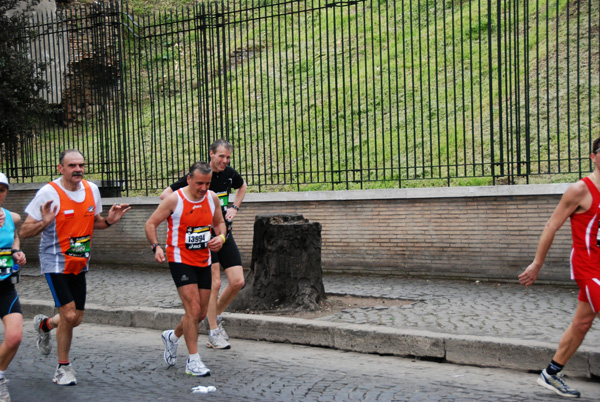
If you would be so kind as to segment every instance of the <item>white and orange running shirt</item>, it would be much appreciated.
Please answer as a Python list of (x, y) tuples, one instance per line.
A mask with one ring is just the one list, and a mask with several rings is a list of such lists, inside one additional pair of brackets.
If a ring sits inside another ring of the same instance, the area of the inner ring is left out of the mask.
[(582, 179), (587, 186), (592, 196), (592, 203), (589, 209), (582, 213), (575, 213), (570, 216), (571, 229), (573, 242), (570, 260), (571, 270), (571, 279), (577, 280), (581, 280), (593, 278), (600, 278), (600, 238), (598, 237), (600, 220), (600, 193), (592, 181), (587, 177)]
[(208, 242), (211, 238), (211, 229), (215, 208), (215, 204), (210, 191), (199, 201), (192, 201), (187, 198), (182, 189), (176, 191), (177, 197), (177, 204), (174, 211), (167, 220), (168, 226), (166, 250), (168, 262), (183, 263), (189, 265), (199, 267), (206, 267), (211, 265), (211, 256), (208, 247)]
[(88, 270), (91, 255), (90, 249), (93, 232), (93, 223), (96, 215), (102, 212), (101, 200), (98, 187), (93, 183), (82, 180), (79, 189), (75, 191), (69, 191), (62, 187), (61, 178), (58, 178), (40, 189), (24, 211), (38, 221), (42, 220), (40, 209), (48, 200), (53, 201), (51, 208), (58, 206), (58, 212), (55, 219), (42, 231), (39, 252), (41, 269), (42, 273), (77, 273)]

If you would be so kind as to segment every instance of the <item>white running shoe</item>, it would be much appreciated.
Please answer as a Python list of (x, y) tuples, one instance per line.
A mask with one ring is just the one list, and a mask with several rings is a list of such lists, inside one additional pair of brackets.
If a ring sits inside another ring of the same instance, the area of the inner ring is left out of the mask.
[(0, 378), (0, 402), (10, 402), (11, 400), (10, 395), (8, 391), (7, 384), (9, 382), (6, 378), (2, 378), (1, 380)]
[(230, 349), (231, 347), (227, 340), (223, 337), (222, 332), (217, 329), (216, 334), (212, 336), (209, 333), (209, 341), (208, 341), (206, 346), (210, 348), (221, 349)]
[(537, 383), (542, 386), (557, 393), (560, 396), (567, 397), (580, 398), (580, 392), (570, 387), (566, 384), (562, 378), (562, 372), (555, 375), (551, 375), (547, 373), (546, 369), (544, 369), (538, 378)]
[(70, 364), (68, 365), (64, 365), (57, 367), (53, 381), (59, 385), (63, 385), (68, 386), (77, 384), (77, 381), (75, 377), (76, 372), (75, 371)]
[(186, 374), (194, 376), (202, 377), (210, 375), (210, 370), (204, 364), (200, 358), (196, 360), (191, 360), (188, 358), (186, 366)]
[(36, 345), (41, 354), (47, 355), (51, 352), (52, 346), (50, 342), (51, 338), (50, 332), (45, 332), (40, 328), (42, 321), (48, 318), (46, 315), (40, 314), (34, 317), (33, 321), (33, 325), (38, 334), (38, 339), (37, 337)]
[(165, 330), (162, 334), (162, 340), (165, 345), (164, 358), (165, 362), (170, 366), (175, 365), (177, 360), (177, 352), (178, 342), (171, 342), (170, 336), (175, 330)]
[(217, 320), (218, 324), (218, 329), (220, 332), (220, 333), (224, 340), (228, 341), (229, 340), (229, 336), (228, 335), (223, 327), (223, 322), (222, 318), (218, 318)]

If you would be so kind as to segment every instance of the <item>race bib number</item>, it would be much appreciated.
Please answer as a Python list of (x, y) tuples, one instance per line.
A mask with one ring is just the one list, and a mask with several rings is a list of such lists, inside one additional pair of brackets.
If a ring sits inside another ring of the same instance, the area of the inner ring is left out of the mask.
[(229, 200), (229, 195), (227, 191), (223, 191), (225, 192), (220, 192), (216, 193), (220, 202), (220, 206), (223, 208), (227, 208)]
[(0, 249), (0, 268), (9, 268), (13, 266), (14, 264), (12, 257), (11, 249)]
[(69, 249), (64, 254), (72, 257), (89, 258), (90, 254), (91, 235), (85, 235), (87, 236), (76, 237), (72, 237), (68, 240), (70, 240), (70, 245)]
[(204, 226), (200, 227), (188, 227), (186, 231), (185, 239), (185, 243), (186, 249), (195, 250), (204, 249), (208, 247), (208, 242), (211, 238), (210, 226)]

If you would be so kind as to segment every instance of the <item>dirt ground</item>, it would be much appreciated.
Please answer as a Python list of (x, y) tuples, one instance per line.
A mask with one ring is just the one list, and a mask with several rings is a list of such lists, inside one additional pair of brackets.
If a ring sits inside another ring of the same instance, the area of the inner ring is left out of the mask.
[(384, 306), (386, 307), (406, 305), (415, 302), (410, 300), (370, 297), (363, 297), (343, 295), (328, 294), (326, 300), (321, 303), (321, 309), (317, 311), (277, 310), (266, 312), (260, 312), (260, 314), (280, 316), (291, 316), (306, 319), (313, 319), (334, 314), (340, 312), (345, 309), (356, 309), (366, 307)]

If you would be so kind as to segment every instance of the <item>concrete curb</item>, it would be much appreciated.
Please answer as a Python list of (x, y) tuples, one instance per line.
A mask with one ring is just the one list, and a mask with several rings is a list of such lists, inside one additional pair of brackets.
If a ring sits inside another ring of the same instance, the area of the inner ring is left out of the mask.
[[(409, 357), (447, 362), (457, 364), (510, 369), (524, 371), (538, 371), (547, 365), (556, 348), (556, 344), (527, 340), (438, 333), (414, 330), (293, 318), (232, 313), (225, 313), (228, 334), (233, 338), (295, 344), (330, 348), (363, 353)], [(144, 307), (110, 307), (87, 304), (84, 323), (154, 329), (175, 328), (184, 312), (183, 309), (171, 309)], [(567, 375), (578, 377), (600, 376), (600, 353), (583, 347), (571, 358), (565, 371)], [(52, 302), (36, 300), (21, 302), (24, 318), (31, 318), (40, 312), (50, 316), (56, 312)], [(201, 325), (202, 334), (207, 330)]]

